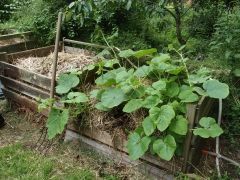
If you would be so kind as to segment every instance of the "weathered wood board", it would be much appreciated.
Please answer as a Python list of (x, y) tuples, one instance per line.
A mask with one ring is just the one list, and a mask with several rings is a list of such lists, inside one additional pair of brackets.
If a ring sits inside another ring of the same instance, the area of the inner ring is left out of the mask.
[(143, 173), (147, 175), (150, 179), (157, 179), (155, 180), (161, 179), (166, 180), (170, 180), (174, 179), (174, 176), (169, 172), (165, 170), (160, 169), (156, 167), (150, 163), (146, 161), (138, 160), (139, 161), (134, 161), (130, 160), (128, 155), (127, 154), (123, 152), (117, 151), (113, 148), (100, 142), (94, 140), (85, 136), (83, 136), (73, 132), (74, 131), (67, 130), (65, 136), (65, 142), (70, 141), (74, 139), (80, 140), (81, 144), (81, 148), (83, 146), (88, 146), (89, 149), (93, 150), (102, 154), (116, 162), (119, 163), (127, 164), (129, 166), (133, 166), (133, 167), (138, 169)]
[(51, 80), (49, 77), (43, 76), (43, 75), (28, 71), (11, 64), (5, 62), (1, 62), (0, 60), (0, 68), (1, 74), (2, 74), (6, 77), (12, 78), (17, 80), (25, 82), (30, 84), (33, 86), (41, 88), (50, 91)]

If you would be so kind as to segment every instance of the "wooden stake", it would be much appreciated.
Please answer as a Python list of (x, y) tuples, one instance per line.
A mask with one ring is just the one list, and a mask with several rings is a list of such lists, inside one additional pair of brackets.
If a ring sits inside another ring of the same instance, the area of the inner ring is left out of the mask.
[(59, 12), (58, 16), (57, 29), (55, 44), (54, 57), (52, 69), (52, 74), (51, 85), (50, 98), (52, 99), (54, 98), (55, 88), (56, 73), (57, 69), (58, 54), (59, 48), (60, 35), (61, 31), (62, 17), (62, 12)]

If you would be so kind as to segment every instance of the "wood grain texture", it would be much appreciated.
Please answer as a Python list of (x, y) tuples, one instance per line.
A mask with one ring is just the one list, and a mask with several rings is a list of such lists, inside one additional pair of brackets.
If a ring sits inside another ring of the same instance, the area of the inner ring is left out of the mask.
[[(6, 88), (2, 88), (3, 92), (7, 99), (21, 106), (22, 107), (28, 108), (33, 111), (36, 112), (38, 112), (38, 105), (36, 101), (25, 96), (19, 94), (13, 91)], [(48, 110), (45, 110), (41, 112), (41, 114), (47, 117), (48, 115)]]
[(25, 83), (0, 75), (0, 79), (2, 83), (4, 86), (5, 87), (12, 89), (20, 94), (22, 94), (30, 97), (34, 99), (41, 98), (49, 98), (49, 93), (45, 91), (39, 89)]
[(0, 60), (0, 65), (1, 73), (3, 76), (12, 78), (29, 83), (37, 87), (39, 87), (43, 89), (50, 90), (51, 80), (50, 78), (43, 75), (28, 71), (24, 69), (18, 67), (14, 65), (5, 62), (1, 62)]
[(142, 173), (146, 174), (151, 179), (156, 179), (170, 180), (174, 179), (174, 176), (170, 173), (164, 170), (158, 168), (144, 161), (138, 160), (140, 161), (134, 161), (130, 160), (128, 155), (122, 152), (117, 151), (110, 147), (106, 145), (89, 138), (85, 136), (83, 136), (73, 132), (74, 131), (67, 130), (65, 136), (65, 142), (70, 141), (74, 139), (77, 139), (81, 141), (81, 147), (86, 146), (84, 147), (88, 146), (88, 148), (104, 155), (108, 158), (111, 159), (116, 162), (119, 163), (127, 164), (128, 166), (132, 166), (139, 169)]

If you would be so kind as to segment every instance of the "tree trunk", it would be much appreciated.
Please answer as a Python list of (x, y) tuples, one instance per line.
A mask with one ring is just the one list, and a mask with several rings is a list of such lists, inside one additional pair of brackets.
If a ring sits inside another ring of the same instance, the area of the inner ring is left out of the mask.
[(173, 0), (173, 2), (175, 13), (176, 30), (176, 35), (178, 40), (181, 45), (182, 45), (186, 44), (186, 40), (183, 38), (182, 33), (182, 27), (181, 29), (182, 25), (181, 13), (181, 9), (183, 5), (182, 2), (183, 4), (182, 0)]

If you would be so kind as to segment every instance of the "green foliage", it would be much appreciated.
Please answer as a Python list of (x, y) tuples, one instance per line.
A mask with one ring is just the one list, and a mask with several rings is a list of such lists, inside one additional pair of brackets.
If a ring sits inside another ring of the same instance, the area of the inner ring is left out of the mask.
[(61, 134), (62, 133), (64, 129), (66, 124), (67, 124), (69, 116), (69, 110), (67, 109), (61, 110), (53, 108), (52, 108), (49, 114), (46, 126), (47, 126), (48, 130), (48, 138), (50, 139), (54, 138), (57, 134)]
[(193, 135), (197, 135), (200, 136), (204, 138), (208, 138), (210, 137), (214, 138), (220, 136), (223, 132), (222, 128), (216, 123), (215, 119), (214, 119), (210, 117), (205, 117), (200, 119), (199, 124), (201, 127), (194, 129), (193, 133), (195, 134)]
[(59, 84), (56, 87), (56, 92), (59, 94), (65, 94), (69, 92), (70, 90), (78, 85), (80, 81), (78, 77), (76, 75), (72, 74), (64, 74), (60, 76), (57, 83)]
[(240, 65), (240, 52), (238, 48), (235, 48), (238, 46), (239, 40), (239, 33), (240, 25), (239, 21), (240, 17), (240, 11), (238, 6), (237, 6), (228, 12), (223, 12), (221, 16), (218, 20), (215, 26), (216, 31), (212, 40), (211, 44), (211, 48), (212, 56), (219, 59), (220, 60), (219, 62), (223, 64), (229, 64), (233, 67), (235, 68), (235, 67)]
[(87, 180), (94, 179), (95, 176), (93, 172), (88, 169), (77, 168), (74, 164), (69, 164), (66, 167), (66, 162), (56, 160), (56, 156), (52, 157), (48, 157), (40, 155), (34, 151), (30, 151), (21, 145), (17, 144), (18, 145), (13, 145), (5, 147), (1, 147), (0, 152), (0, 162), (1, 166), (0, 171), (0, 179), (79, 179), (79, 177), (83, 178)]
[(175, 151), (177, 146), (175, 140), (173, 136), (169, 135), (168, 135), (163, 139), (159, 139), (154, 142), (153, 147), (154, 152), (158, 154), (159, 156), (160, 157), (165, 160), (168, 161), (173, 157)]
[(218, 80), (209, 80), (205, 82), (204, 81), (203, 87), (206, 91), (206, 93), (207, 93), (209, 97), (215, 98), (224, 99), (229, 95), (229, 88), (227, 84), (219, 82)]
[(129, 140), (127, 146), (131, 159), (136, 160), (138, 159), (145, 154), (145, 153), (148, 149), (149, 145), (151, 142), (151, 141), (150, 137), (146, 136), (142, 138), (141, 137), (137, 132), (135, 132), (129, 135)]
[[(216, 80), (209, 80), (211, 72), (204, 68), (201, 69), (194, 74), (189, 74), (185, 67), (185, 59), (174, 59), (168, 54), (161, 54), (157, 55), (155, 49), (151, 49), (138, 51), (134, 51), (129, 49), (129, 50), (120, 51), (118, 55), (121, 59), (121, 62), (125, 62), (125, 59), (129, 59), (134, 63), (140, 63), (143, 57), (145, 61), (142, 66), (131, 68), (131, 66), (127, 68), (116, 63), (119, 67), (115, 66), (107, 69), (100, 69), (104, 72), (95, 81), (98, 89), (93, 91), (91, 97), (97, 100), (96, 108), (105, 111), (111, 111), (112, 108), (119, 107), (123, 107), (122, 111), (126, 113), (131, 113), (140, 109), (146, 109), (148, 114), (143, 121), (141, 127), (142, 129), (139, 133), (138, 129), (130, 135), (127, 147), (130, 155), (134, 159), (138, 159), (150, 148), (155, 149), (155, 153), (165, 160), (170, 160), (174, 154), (178, 144), (175, 142), (175, 138), (185, 136), (188, 130), (188, 122), (185, 116), (187, 103), (197, 102), (201, 96), (209, 96), (215, 98), (225, 98), (229, 92), (227, 85)], [(209, 137), (215, 137), (221, 134), (220, 130), (216, 127), (217, 125), (213, 124), (209, 127), (203, 126), (202, 129), (207, 132)], [(106, 60), (100, 62), (101, 66), (100, 68), (105, 66)], [(197, 133), (201, 128), (193, 130), (198, 136), (203, 134)], [(156, 141), (155, 135), (158, 134)], [(174, 132), (174, 136), (170, 135)]]

